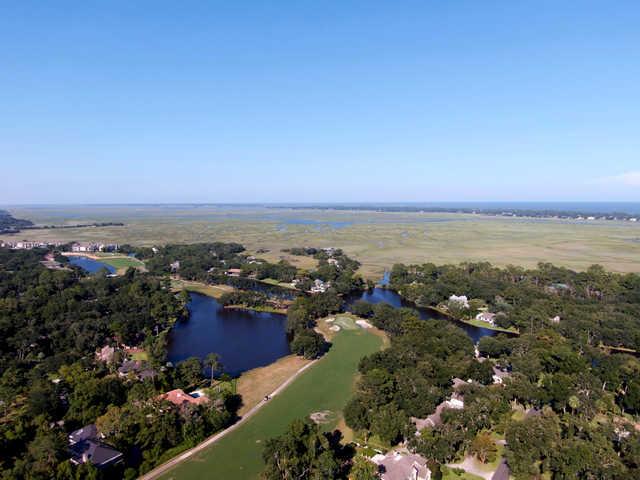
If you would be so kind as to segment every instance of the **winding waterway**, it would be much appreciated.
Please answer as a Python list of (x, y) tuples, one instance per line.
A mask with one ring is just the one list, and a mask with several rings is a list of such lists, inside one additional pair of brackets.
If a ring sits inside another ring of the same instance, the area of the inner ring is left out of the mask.
[[(175, 363), (194, 356), (204, 359), (208, 353), (214, 352), (220, 355), (225, 371), (234, 376), (251, 369), (269, 364), (290, 353), (286, 332), (286, 315), (238, 309), (225, 309), (213, 298), (197, 293), (190, 293), (191, 300), (187, 306), (190, 313), (190, 319), (175, 325), (169, 336), (168, 360)], [(396, 307), (408, 307), (417, 310), (422, 319), (438, 319), (444, 321), (454, 321), (428, 309), (418, 307), (404, 300), (394, 291), (383, 288), (376, 288), (345, 298), (347, 311), (356, 300), (363, 300), (374, 304), (384, 302)], [(477, 327), (460, 322), (454, 322), (457, 326), (463, 329), (475, 343), (484, 336), (491, 336), (497, 334), (493, 330)]]
[(478, 343), (479, 339), (485, 336), (492, 336), (496, 334), (496, 331), (471, 325), (451, 319), (435, 311), (425, 308), (419, 307), (412, 303), (405, 300), (395, 291), (384, 288), (377, 287), (371, 290), (367, 291), (360, 294), (349, 296), (346, 300), (348, 310), (355, 301), (363, 300), (373, 304), (382, 303), (387, 303), (396, 308), (404, 307), (411, 308), (417, 311), (421, 319), (425, 320), (434, 319), (453, 322), (460, 328), (464, 330), (474, 343)]

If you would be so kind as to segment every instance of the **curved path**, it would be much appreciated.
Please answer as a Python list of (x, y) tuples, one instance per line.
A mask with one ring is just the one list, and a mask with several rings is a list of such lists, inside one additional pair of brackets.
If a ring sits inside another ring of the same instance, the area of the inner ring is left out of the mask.
[[(235, 423), (226, 429), (221, 431), (205, 440), (196, 446), (184, 452), (140, 477), (139, 480), (155, 480), (178, 464), (215, 443), (225, 436), (232, 432), (249, 419), (271, 400), (262, 400), (250, 410)], [(269, 395), (270, 399), (277, 395), (307, 369), (316, 363), (317, 359), (305, 365), (296, 372)]]

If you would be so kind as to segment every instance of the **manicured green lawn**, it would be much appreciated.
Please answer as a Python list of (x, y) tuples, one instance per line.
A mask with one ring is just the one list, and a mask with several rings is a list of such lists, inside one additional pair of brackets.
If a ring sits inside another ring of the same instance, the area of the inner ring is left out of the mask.
[(352, 394), (358, 362), (364, 356), (372, 353), (381, 348), (382, 342), (381, 338), (364, 330), (359, 329), (339, 332), (334, 338), (331, 350), (317, 363), (299, 377), (283, 392), (275, 397), (254, 416), (237, 429), (206, 450), (196, 455), (165, 474), (162, 478), (179, 480), (198, 479), (232, 479), (237, 480), (258, 478), (263, 466), (261, 455), (265, 440), (283, 433), (290, 422), (297, 418), (308, 417), (312, 412), (329, 411), (339, 415), (333, 415), (334, 421), (323, 426), (326, 430), (335, 428), (340, 413)]
[(443, 466), (442, 469), (442, 480), (482, 480), (482, 477), (466, 472), (457, 472), (450, 468)]
[(149, 360), (149, 356), (148, 353), (143, 351), (144, 352), (138, 352), (131, 355), (132, 359), (132, 360), (139, 361), (147, 361)]
[(517, 329), (511, 327), (508, 329), (503, 328), (489, 324), (489, 323), (474, 319), (468, 320), (461, 320), (465, 323), (478, 327), (493, 330), (500, 332), (515, 333), (519, 333)]
[(131, 267), (135, 268), (144, 266), (144, 263), (141, 261), (132, 257), (116, 257), (112, 258), (106, 257), (102, 257), (99, 261), (108, 265), (112, 266), (117, 269), (125, 269)]

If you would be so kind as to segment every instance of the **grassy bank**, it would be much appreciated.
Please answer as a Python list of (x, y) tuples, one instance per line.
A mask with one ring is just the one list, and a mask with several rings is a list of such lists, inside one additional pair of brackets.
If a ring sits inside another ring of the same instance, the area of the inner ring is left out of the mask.
[(359, 360), (364, 356), (374, 352), (382, 346), (382, 338), (361, 329), (356, 330), (344, 330), (335, 335), (331, 350), (316, 364), (311, 367), (279, 395), (270, 400), (257, 414), (237, 429), (206, 450), (187, 460), (160, 478), (185, 480), (205, 478), (242, 480), (258, 478), (263, 466), (261, 455), (265, 440), (283, 433), (290, 422), (297, 418), (308, 417), (312, 412), (331, 411), (331, 421), (323, 426), (326, 430), (335, 428), (341, 417), (341, 412), (352, 393)]
[(519, 331), (514, 328), (505, 329), (498, 326), (495, 326), (483, 321), (473, 319), (469, 320), (462, 319), (458, 321), (460, 321), (467, 324), (478, 327), (499, 332), (510, 333), (510, 334), (519, 335)]
[(233, 291), (233, 287), (222, 285), (211, 285), (199, 282), (183, 280), (173, 279), (171, 281), (171, 286), (172, 290), (177, 291), (185, 290), (189, 292), (195, 292), (215, 298), (219, 298), (224, 294)]
[(141, 261), (132, 257), (124, 256), (113, 257), (109, 256), (100, 256), (99, 259), (100, 262), (111, 266), (117, 269), (117, 272), (120, 274), (124, 273), (128, 268), (133, 268), (144, 269), (146, 265)]
[(141, 260), (121, 254), (100, 252), (84, 253), (67, 252), (67, 253), (62, 254), (69, 257), (84, 257), (98, 261), (101, 263), (114, 267), (119, 275), (122, 275), (129, 268), (136, 268), (141, 270), (145, 270), (145, 264)]

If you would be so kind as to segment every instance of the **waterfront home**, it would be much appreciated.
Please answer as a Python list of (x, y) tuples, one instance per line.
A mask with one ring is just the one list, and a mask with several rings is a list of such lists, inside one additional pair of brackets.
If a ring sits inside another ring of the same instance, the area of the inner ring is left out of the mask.
[(78, 243), (73, 243), (71, 247), (72, 251), (72, 252), (79, 253), (87, 253), (96, 252), (98, 249), (97, 245), (95, 244), (84, 242), (76, 242)]
[(200, 392), (194, 392), (194, 394), (190, 394), (186, 393), (181, 389), (176, 389), (160, 395), (158, 398), (169, 402), (177, 406), (181, 407), (185, 405), (201, 405), (209, 402), (209, 398)]
[(381, 480), (431, 480), (431, 472), (426, 459), (417, 454), (403, 453), (396, 451), (392, 451), (384, 455), (380, 454), (374, 455), (370, 460), (378, 466)]
[(127, 377), (131, 375), (135, 376), (139, 380), (144, 380), (149, 378), (153, 378), (156, 374), (155, 370), (146, 367), (144, 362), (140, 361), (132, 360), (125, 360), (122, 364), (117, 370), (120, 377)]
[(494, 324), (495, 326), (495, 318), (496, 314), (491, 312), (481, 312), (476, 315), (475, 319), (484, 322), (488, 323), (493, 326)]
[(231, 268), (226, 271), (226, 275), (232, 277), (238, 277), (241, 275), (242, 271), (241, 269), (237, 268)]
[(70, 462), (77, 465), (83, 464), (89, 462), (98, 468), (105, 468), (123, 462), (123, 454), (117, 450), (101, 441), (102, 437), (93, 423), (69, 434), (68, 438), (70, 455)]

